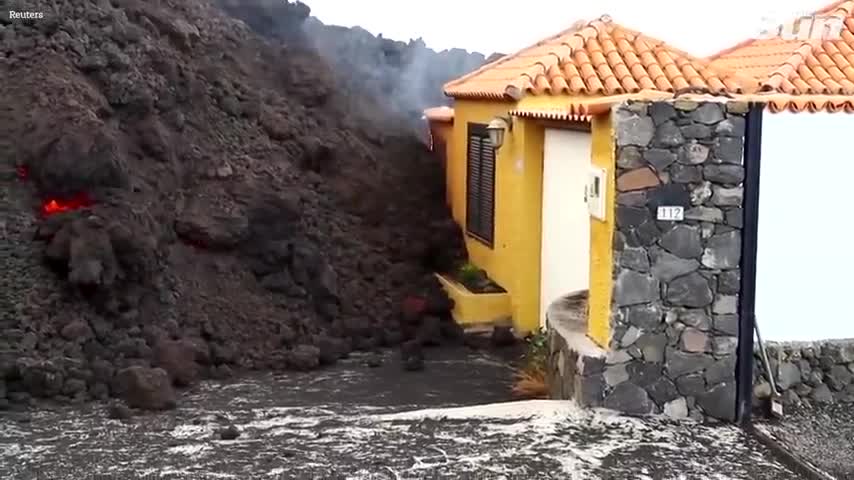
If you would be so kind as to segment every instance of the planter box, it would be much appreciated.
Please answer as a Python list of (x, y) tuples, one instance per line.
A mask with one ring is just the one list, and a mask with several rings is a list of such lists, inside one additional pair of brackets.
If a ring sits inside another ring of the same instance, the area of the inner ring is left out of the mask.
[(464, 326), (491, 324), (507, 321), (512, 315), (511, 302), (509, 293), (473, 293), (464, 286), (454, 280), (437, 273), (436, 276), (448, 294), (455, 304), (452, 314), (457, 323)]

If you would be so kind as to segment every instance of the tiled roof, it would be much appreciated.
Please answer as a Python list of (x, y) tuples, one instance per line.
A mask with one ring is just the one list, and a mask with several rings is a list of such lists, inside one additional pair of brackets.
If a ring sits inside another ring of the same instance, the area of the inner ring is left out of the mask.
[(813, 111), (854, 111), (854, 0), (838, 1), (815, 12), (816, 17), (835, 17), (844, 21), (839, 39), (818, 40), (748, 39), (709, 58), (714, 66), (747, 75), (759, 80), (761, 92), (787, 94), (789, 98), (781, 97), (768, 103), (772, 110)]
[(589, 22), (578, 22), (573, 27), (514, 54), (502, 58), (445, 85), (445, 94), (457, 98), (518, 99), (525, 95), (613, 96), (648, 91), (674, 92), (691, 88), (716, 93), (741, 93), (755, 90), (757, 84), (753, 79), (710, 66), (706, 60), (700, 59), (640, 33), (617, 24), (608, 17), (604, 16)]
[(444, 106), (437, 107), (433, 107), (425, 109), (423, 113), (426, 119), (430, 121), (445, 122), (452, 122), (454, 118), (454, 109), (450, 107)]

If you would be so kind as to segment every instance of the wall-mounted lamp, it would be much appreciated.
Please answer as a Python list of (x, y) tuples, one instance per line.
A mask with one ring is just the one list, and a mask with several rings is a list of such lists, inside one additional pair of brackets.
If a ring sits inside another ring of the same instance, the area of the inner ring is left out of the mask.
[(492, 146), (496, 149), (499, 149), (503, 144), (506, 131), (512, 131), (512, 121), (511, 117), (507, 117), (497, 116), (487, 125), (487, 129)]

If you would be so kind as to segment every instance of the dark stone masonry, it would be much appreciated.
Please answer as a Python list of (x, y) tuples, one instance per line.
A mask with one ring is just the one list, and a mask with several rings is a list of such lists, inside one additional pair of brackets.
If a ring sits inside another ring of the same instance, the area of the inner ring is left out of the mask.
[[(614, 238), (614, 286), (611, 317), (612, 337), (604, 371), (603, 407), (637, 414), (662, 413), (678, 418), (734, 420), (736, 405), (736, 351), (738, 343), (738, 301), (741, 249), (743, 156), (746, 104), (678, 100), (670, 102), (635, 102), (614, 109), (616, 145), (616, 230)], [(683, 221), (657, 221), (658, 207), (683, 207)]]
[[(789, 406), (806, 408), (833, 403), (854, 403), (854, 340), (832, 340), (817, 342), (768, 342), (766, 346), (769, 362), (784, 403)], [(772, 394), (772, 388), (757, 349), (754, 367), (754, 399), (759, 405)]]

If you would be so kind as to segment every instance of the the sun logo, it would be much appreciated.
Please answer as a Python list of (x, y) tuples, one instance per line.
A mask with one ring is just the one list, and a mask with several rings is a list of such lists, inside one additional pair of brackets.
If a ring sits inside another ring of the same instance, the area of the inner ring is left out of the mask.
[(761, 31), (758, 38), (765, 39), (799, 40), (803, 41), (814, 40), (827, 41), (841, 38), (841, 31), (844, 25), (844, 19), (836, 16), (832, 16), (812, 14), (805, 14), (783, 23), (779, 22), (772, 18), (767, 17), (763, 18), (763, 22), (766, 26)]

